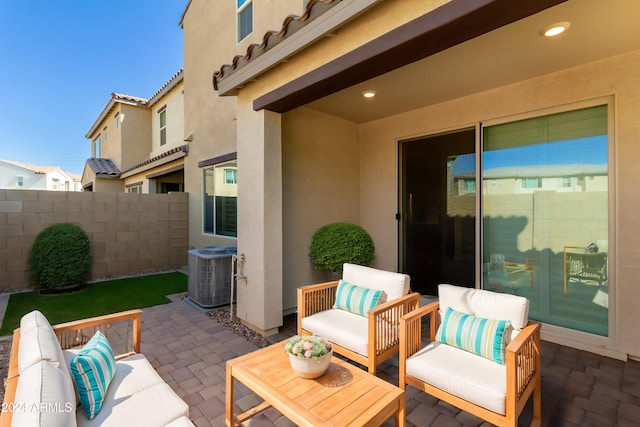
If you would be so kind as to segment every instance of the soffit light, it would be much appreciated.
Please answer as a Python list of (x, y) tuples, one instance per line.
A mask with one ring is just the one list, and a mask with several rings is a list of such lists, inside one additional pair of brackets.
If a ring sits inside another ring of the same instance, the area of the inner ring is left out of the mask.
[(564, 32), (570, 27), (570, 23), (568, 22), (559, 22), (554, 24), (553, 24), (546, 27), (542, 30), (542, 35), (546, 36), (547, 37), (553, 37), (558, 35)]
[(372, 90), (369, 90), (362, 92), (362, 96), (365, 98), (370, 99), (376, 96), (376, 91)]

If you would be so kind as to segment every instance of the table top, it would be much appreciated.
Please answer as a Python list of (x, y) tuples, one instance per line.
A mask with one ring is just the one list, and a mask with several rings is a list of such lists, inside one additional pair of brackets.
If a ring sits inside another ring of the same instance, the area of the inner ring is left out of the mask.
[(227, 370), (231, 369), (231, 375), (243, 383), (288, 418), (299, 425), (329, 425), (352, 426), (380, 425), (404, 406), (404, 390), (397, 387), (373, 375), (334, 356), (327, 371), (323, 376), (312, 380), (299, 378), (290, 367), (289, 358), (284, 349), (285, 341), (281, 342), (234, 359), (227, 362)]

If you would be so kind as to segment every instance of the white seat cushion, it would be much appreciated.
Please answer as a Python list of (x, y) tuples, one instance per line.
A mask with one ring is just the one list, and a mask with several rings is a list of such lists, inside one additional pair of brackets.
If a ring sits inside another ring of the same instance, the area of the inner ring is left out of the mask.
[(432, 342), (408, 359), (406, 367), (407, 374), (436, 387), (446, 392), (460, 397), (468, 401), (500, 414), (505, 414), (506, 387), (506, 367), (474, 354), (437, 342)]
[(166, 425), (168, 426), (165, 427), (191, 427), (195, 425), (185, 416), (183, 416), (172, 422)]
[(368, 354), (367, 346), (368, 334), (368, 318), (361, 316), (339, 309), (329, 309), (304, 318), (302, 319), (301, 324), (303, 329), (319, 336), (326, 338), (331, 342), (365, 356)]
[(410, 280), (409, 276), (405, 274), (381, 270), (353, 264), (345, 263), (343, 266), (343, 280), (351, 284), (366, 288), (377, 290), (383, 290), (387, 296), (387, 301), (391, 301), (408, 294), (410, 287)]
[[(131, 395), (164, 382), (143, 354), (136, 354), (117, 361), (116, 362), (116, 371), (109, 387), (105, 400), (114, 399), (120, 399)], [(64, 351), (65, 359), (69, 360), (82, 349), (80, 348), (75, 348)]]
[(182, 417), (187, 417), (189, 413), (189, 408), (185, 402), (180, 399), (166, 383), (161, 383), (128, 396), (124, 396), (116, 399), (106, 399), (101, 410), (93, 420), (88, 420), (83, 413), (78, 412), (77, 421), (79, 427), (99, 426), (103, 427), (142, 426), (165, 426)]

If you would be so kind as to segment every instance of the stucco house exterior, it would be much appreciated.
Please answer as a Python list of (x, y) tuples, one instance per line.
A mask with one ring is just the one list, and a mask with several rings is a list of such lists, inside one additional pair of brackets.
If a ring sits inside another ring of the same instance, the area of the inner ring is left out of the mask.
[[(300, 2), (300, 10), (283, 10), (292, 3), (249, 0), (211, 4), (205, 0), (190, 0), (182, 17), (185, 61), (185, 135), (192, 135), (192, 150), (185, 162), (185, 183), (190, 192), (190, 245), (236, 244), (244, 259), (239, 269), (237, 316), (256, 329), (270, 335), (282, 324), (282, 315), (296, 310), (296, 287), (325, 280), (322, 272), (314, 270), (307, 256), (311, 235), (320, 226), (333, 221), (355, 222), (371, 233), (377, 249), (373, 267), (410, 273), (413, 290), (432, 295), (437, 283), (451, 283), (525, 295), (531, 300), (531, 317), (543, 323), (542, 338), (622, 359), (640, 357), (640, 337), (633, 326), (640, 320), (635, 269), (640, 250), (635, 240), (640, 220), (634, 213), (640, 202), (634, 183), (640, 179), (638, 140), (640, 136), (640, 50), (639, 3), (632, 0), (523, 0), (438, 1), (346, 0)], [(205, 194), (206, 168), (237, 166), (237, 232), (231, 236), (205, 230)], [(568, 247), (586, 251), (595, 242), (607, 258), (601, 283), (566, 278), (564, 256)], [(599, 171), (580, 180), (562, 179), (543, 189), (542, 171), (571, 165)], [(524, 191), (500, 193), (491, 189), (495, 168), (510, 168)], [(487, 270), (499, 266), (507, 277), (498, 288), (487, 279)], [(471, 174), (476, 178), (461, 192), (452, 184)], [(567, 31), (552, 37), (543, 35), (547, 29), (562, 25)], [(251, 29), (244, 28), (247, 10), (252, 13)], [(566, 191), (590, 186), (590, 191)]]
[(82, 178), (82, 185), (85, 190), (101, 192), (157, 193), (178, 192), (184, 191), (184, 158), (188, 153), (188, 142), (184, 134), (183, 70), (180, 70), (149, 99), (116, 93), (112, 93), (111, 97), (104, 108), (85, 136), (91, 141), (91, 156), (86, 162)]
[(80, 182), (80, 176), (63, 170), (57, 166), (35, 166), (13, 161), (0, 159), (0, 188), (7, 189), (21, 189), (40, 190), (63, 191), (83, 191)]

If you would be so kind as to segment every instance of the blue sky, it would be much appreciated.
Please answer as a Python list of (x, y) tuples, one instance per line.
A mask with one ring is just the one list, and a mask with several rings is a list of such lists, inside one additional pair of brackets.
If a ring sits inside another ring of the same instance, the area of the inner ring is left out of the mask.
[(183, 35), (178, 23), (188, 0), (0, 0), (0, 80), (2, 84), (0, 108), (0, 158), (36, 165), (60, 166), (64, 170), (81, 175), (86, 160), (90, 155), (90, 143), (84, 136), (108, 101), (113, 91), (146, 98), (150, 97), (183, 66)]

